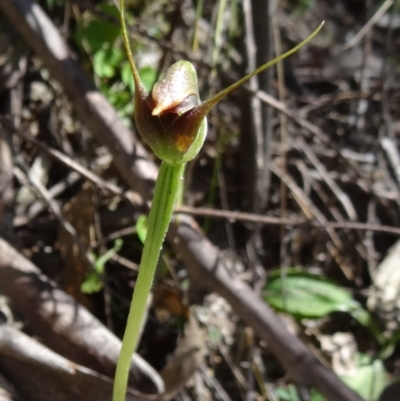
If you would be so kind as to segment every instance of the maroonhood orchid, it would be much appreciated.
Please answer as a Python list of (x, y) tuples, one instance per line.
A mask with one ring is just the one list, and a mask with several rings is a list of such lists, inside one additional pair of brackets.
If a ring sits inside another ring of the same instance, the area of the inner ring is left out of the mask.
[(136, 348), (151, 287), (161, 248), (171, 219), (176, 198), (186, 163), (196, 157), (204, 142), (207, 131), (207, 123), (206, 116), (215, 105), (232, 91), (254, 76), (292, 54), (312, 39), (321, 30), (322, 24), (306, 39), (288, 52), (267, 63), (204, 102), (200, 102), (196, 70), (189, 61), (178, 61), (169, 68), (163, 78), (155, 84), (150, 95), (145, 89), (132, 56), (124, 16), (124, 0), (120, 0), (120, 12), (123, 37), (135, 84), (135, 118), (136, 126), (142, 138), (162, 161), (157, 180), (147, 225), (147, 234), (141, 259), (139, 272), (136, 282), (115, 376), (113, 396), (113, 401), (124, 401), (127, 387), (128, 376), (132, 355)]
[(158, 158), (170, 164), (177, 164), (191, 160), (198, 154), (206, 137), (207, 127), (206, 116), (214, 106), (232, 91), (248, 81), (254, 76), (294, 53), (311, 40), (322, 29), (323, 23), (307, 38), (298, 45), (287, 52), (262, 66), (204, 102), (200, 102), (196, 70), (189, 61), (178, 61), (171, 66), (161, 80), (155, 84), (151, 93), (147, 93), (142, 83), (135, 63), (132, 56), (124, 20), (123, 9), (121, 4), (121, 21), (123, 28), (125, 44), (135, 83), (135, 120), (137, 128), (144, 141), (148, 144)]

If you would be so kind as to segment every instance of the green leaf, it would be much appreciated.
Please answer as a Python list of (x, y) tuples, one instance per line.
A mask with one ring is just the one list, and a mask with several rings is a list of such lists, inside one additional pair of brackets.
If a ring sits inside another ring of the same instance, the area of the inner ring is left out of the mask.
[(380, 351), (379, 355), (382, 359), (386, 359), (390, 357), (396, 349), (396, 345), (399, 343), (400, 339), (400, 330), (396, 330), (395, 332), (391, 334), (389, 338), (387, 338), (382, 334), (380, 334), (381, 342), (383, 345)]
[[(387, 382), (386, 375), (382, 360), (372, 360), (368, 355), (358, 354), (357, 357), (357, 366), (352, 376), (342, 376), (341, 379), (351, 388), (355, 391), (367, 401), (376, 401), (383, 390)], [(300, 401), (295, 386), (290, 385), (288, 386), (280, 386), (274, 389), (279, 401)], [(327, 401), (321, 394), (314, 390), (311, 390), (311, 394), (310, 401)]]
[(133, 92), (135, 87), (132, 72), (129, 63), (128, 64), (127, 62), (122, 65), (121, 74), (121, 78), (123, 83), (129, 88), (131, 92)]
[[(145, 66), (139, 70), (139, 74), (143, 84), (147, 92), (151, 92), (152, 89), (157, 78), (157, 71), (153, 67), (149, 66)], [(129, 63), (123, 63), (121, 71), (121, 78), (125, 85), (133, 92), (135, 87), (134, 81), (131, 68)]]
[(106, 263), (118, 252), (119, 252), (122, 247), (123, 243), (122, 239), (119, 238), (115, 240), (113, 248), (104, 253), (103, 255), (98, 258), (97, 259), (94, 266), (95, 271), (101, 276), (104, 272), (104, 268)]
[(369, 312), (365, 309), (358, 303), (354, 301), (352, 308), (348, 311), (351, 316), (363, 326), (369, 330), (369, 331), (380, 345), (385, 347), (387, 345), (387, 341), (383, 334), (381, 329), (378, 323)]
[[(296, 387), (293, 385), (289, 385), (284, 387), (283, 386), (275, 387), (274, 391), (279, 400), (280, 401), (300, 401), (300, 399), (297, 393)], [(326, 401), (326, 400), (321, 394), (316, 391), (312, 389), (311, 392), (310, 396), (309, 401)]]
[(359, 304), (353, 300), (351, 293), (339, 287), (332, 282), (318, 275), (297, 269), (292, 268), (287, 270), (284, 278), (282, 279), (280, 271), (276, 271), (271, 274), (265, 287), (263, 293), (264, 300), (270, 305), (277, 310), (289, 313), (298, 318), (321, 318), (335, 311), (340, 311), (347, 312), (356, 308)]
[[(82, 19), (75, 32), (74, 37), (78, 45), (82, 47), (82, 43), (89, 46), (92, 51), (95, 52), (100, 49), (106, 44), (113, 45), (115, 41), (119, 38), (121, 30), (118, 24), (114, 24), (104, 20), (96, 19), (91, 16)], [(103, 4), (99, 7), (101, 11), (109, 15), (118, 19), (119, 15), (118, 11), (114, 5)]]
[(281, 271), (276, 271), (271, 274), (265, 287), (263, 293), (264, 300), (271, 306), (277, 310), (288, 313), (298, 319), (307, 318), (311, 319), (322, 318), (333, 312), (344, 312), (349, 314), (360, 324), (366, 328), (381, 346), (385, 346), (387, 342), (383, 335), (378, 323), (369, 312), (360, 303), (353, 299), (352, 294), (348, 291), (338, 286), (329, 280), (318, 275), (310, 273), (300, 269), (290, 268), (282, 279), (281, 275)]
[(123, 240), (119, 238), (115, 240), (113, 248), (109, 250), (95, 260), (94, 269), (90, 271), (85, 280), (81, 285), (81, 291), (86, 294), (92, 294), (99, 291), (103, 288), (102, 277), (104, 273), (104, 269), (105, 265), (121, 248), (123, 244)]
[[(125, 84), (118, 82), (111, 86), (111, 87), (105, 83), (100, 82), (100, 89), (101, 91), (118, 112), (121, 117), (131, 116), (133, 112), (134, 106), (130, 92), (126, 90)], [(129, 122), (129, 120), (126, 121)]]
[(153, 67), (147, 66), (140, 69), (139, 72), (143, 84), (146, 90), (146, 91), (150, 92), (152, 90), (153, 86), (154, 85), (157, 78), (157, 72)]
[(93, 64), (94, 70), (97, 76), (101, 78), (111, 78), (115, 76), (117, 68), (123, 59), (124, 58), (124, 54), (121, 48), (109, 47), (111, 48), (102, 48), (95, 53), (93, 60)]
[(99, 276), (94, 270), (90, 271), (85, 280), (81, 285), (81, 292), (85, 294), (92, 294), (98, 292), (103, 288), (103, 284)]
[(313, 389), (311, 391), (311, 396), (309, 400), (310, 401), (326, 401), (326, 398), (324, 397), (319, 393)]
[(136, 228), (137, 234), (141, 242), (144, 244), (145, 242), (146, 237), (147, 233), (147, 216), (143, 215), (140, 215), (136, 223)]
[(300, 401), (295, 386), (291, 385), (288, 386), (275, 388), (274, 391), (279, 400), (280, 401)]
[(386, 385), (387, 381), (386, 374), (382, 360), (378, 359), (372, 360), (368, 355), (358, 354), (357, 368), (352, 376), (342, 376), (341, 379), (351, 388), (355, 391), (367, 401), (376, 401)]

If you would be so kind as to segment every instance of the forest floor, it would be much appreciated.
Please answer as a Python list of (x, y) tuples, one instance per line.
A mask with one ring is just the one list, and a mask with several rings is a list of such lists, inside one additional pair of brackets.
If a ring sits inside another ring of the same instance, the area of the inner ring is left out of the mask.
[[(299, 52), (233, 92), (208, 115), (208, 135), (199, 156), (187, 165), (182, 198), (163, 249), (136, 360), (132, 364), (128, 400), (153, 400), (396, 401), (400, 399), (400, 137), (400, 0), (285, 0), (219, 0), (132, 0), (127, 3), (127, 17), (134, 56), (147, 91), (176, 60), (190, 60), (196, 68), (201, 99), (209, 98), (270, 59), (300, 43), (325, 20), (323, 30)], [(118, 10), (112, 0), (0, 0), (0, 400), (53, 401), (110, 400), (113, 375), (146, 233), (146, 218), (159, 163), (137, 133), (133, 116), (133, 80), (121, 38)]]

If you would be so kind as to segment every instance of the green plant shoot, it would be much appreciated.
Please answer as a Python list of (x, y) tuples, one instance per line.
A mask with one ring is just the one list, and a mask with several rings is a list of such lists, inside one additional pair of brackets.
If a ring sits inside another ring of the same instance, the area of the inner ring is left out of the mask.
[(162, 162), (159, 171), (148, 221), (147, 233), (141, 260), (140, 267), (133, 295), (114, 380), (113, 401), (125, 401), (131, 358), (137, 346), (138, 338), (162, 245), (171, 219), (176, 198), (186, 163), (194, 158), (199, 152), (204, 142), (207, 131), (207, 122), (206, 117), (210, 110), (232, 91), (249, 80), (254, 76), (294, 53), (311, 40), (322, 28), (323, 23), (305, 40), (286, 53), (265, 64), (230, 86), (204, 102), (200, 102), (196, 70), (189, 61), (178, 61), (170, 67), (163, 78), (155, 84), (151, 93), (147, 93), (141, 80), (131, 52), (124, 14), (124, 0), (120, 0), (120, 18), (124, 43), (135, 83), (135, 110), (134, 115), (137, 129), (144, 140)]

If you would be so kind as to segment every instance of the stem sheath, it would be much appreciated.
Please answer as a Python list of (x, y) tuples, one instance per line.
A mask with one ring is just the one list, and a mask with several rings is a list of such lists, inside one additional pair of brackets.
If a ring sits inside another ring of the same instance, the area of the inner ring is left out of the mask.
[(185, 163), (174, 165), (170, 165), (162, 161), (156, 183), (151, 209), (148, 220), (148, 225), (146, 238), (141, 260), (140, 267), (131, 303), (126, 327), (122, 342), (122, 346), (116, 370), (113, 394), (113, 401), (125, 401), (129, 372), (132, 356), (137, 346), (138, 339), (144, 316), (149, 295), (163, 242), (171, 219), (178, 190), (184, 171)]

